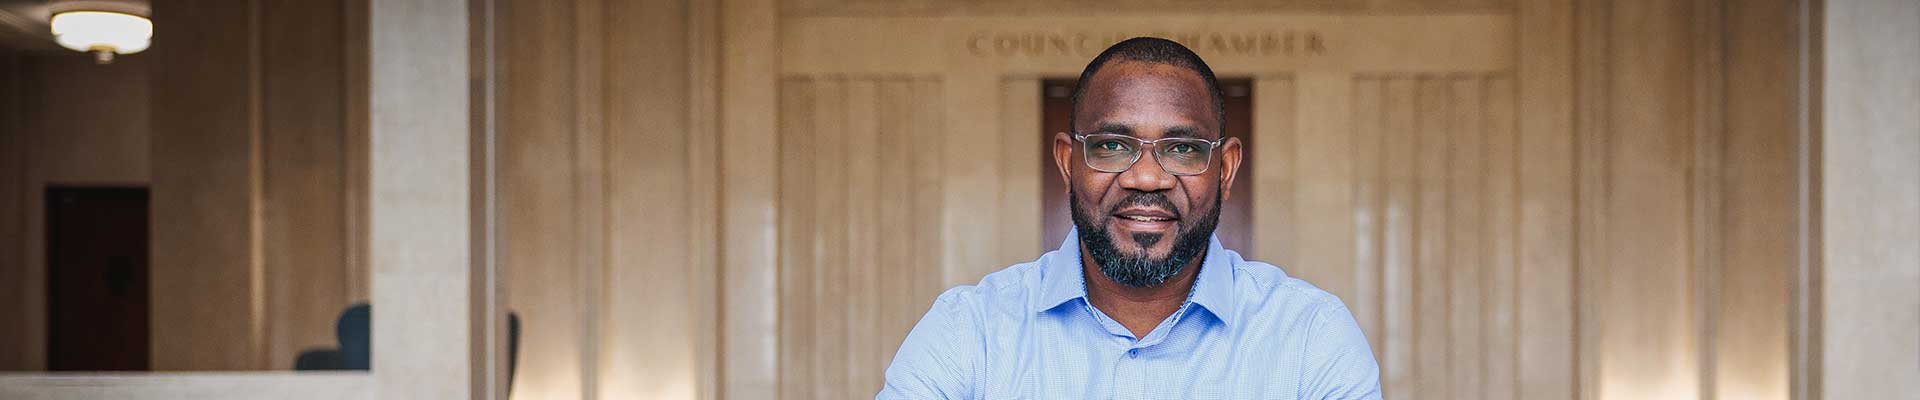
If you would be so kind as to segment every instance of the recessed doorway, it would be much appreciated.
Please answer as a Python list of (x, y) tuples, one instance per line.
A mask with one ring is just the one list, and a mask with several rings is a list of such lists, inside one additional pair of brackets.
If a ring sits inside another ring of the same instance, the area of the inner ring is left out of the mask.
[(148, 238), (148, 189), (129, 187), (49, 187), (46, 193), (48, 315), (47, 358), (49, 371), (141, 371), (150, 370)]

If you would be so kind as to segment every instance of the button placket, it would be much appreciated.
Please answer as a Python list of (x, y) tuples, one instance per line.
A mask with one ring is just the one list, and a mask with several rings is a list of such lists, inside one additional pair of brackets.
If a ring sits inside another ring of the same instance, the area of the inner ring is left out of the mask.
[(1139, 358), (1141, 348), (1129, 346), (1125, 351), (1118, 355), (1117, 365), (1115, 374), (1116, 378), (1116, 387), (1124, 389), (1116, 391), (1116, 398), (1127, 399), (1145, 398), (1147, 394), (1147, 380), (1145, 374), (1144, 361)]

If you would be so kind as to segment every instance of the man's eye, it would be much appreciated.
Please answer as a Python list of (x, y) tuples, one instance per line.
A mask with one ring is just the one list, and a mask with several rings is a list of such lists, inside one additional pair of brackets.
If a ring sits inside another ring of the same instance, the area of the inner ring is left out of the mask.
[(1097, 144), (1098, 148), (1109, 151), (1120, 151), (1125, 150), (1125, 146), (1117, 141), (1106, 141)]
[(1180, 154), (1196, 152), (1198, 151), (1195, 145), (1189, 144), (1181, 143), (1179, 144), (1175, 144), (1168, 149), (1170, 153)]

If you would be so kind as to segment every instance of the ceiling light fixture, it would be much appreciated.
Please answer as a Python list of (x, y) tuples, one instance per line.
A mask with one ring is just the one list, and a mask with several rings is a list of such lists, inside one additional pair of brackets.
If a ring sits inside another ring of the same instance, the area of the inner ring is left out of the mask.
[(85, 10), (58, 12), (51, 17), (51, 31), (59, 45), (69, 49), (94, 54), (96, 61), (101, 64), (111, 63), (116, 54), (134, 54), (149, 48), (153, 30), (152, 22), (145, 17), (121, 12)]

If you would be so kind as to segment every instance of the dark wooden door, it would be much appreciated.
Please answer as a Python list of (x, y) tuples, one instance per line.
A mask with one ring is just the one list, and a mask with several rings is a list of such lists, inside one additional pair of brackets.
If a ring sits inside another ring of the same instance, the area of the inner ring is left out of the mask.
[(48, 369), (52, 371), (136, 371), (149, 369), (148, 191), (144, 188), (106, 187), (55, 187), (46, 190), (48, 294)]
[[(1244, 148), (1240, 171), (1231, 190), (1233, 194), (1223, 204), (1216, 234), (1226, 248), (1246, 254), (1251, 248), (1251, 184), (1254, 180), (1254, 141), (1251, 133), (1252, 81), (1245, 79), (1223, 79), (1219, 82), (1225, 94), (1226, 118), (1226, 134), (1240, 139)], [(1071, 110), (1070, 95), (1076, 82), (1069, 80), (1049, 80), (1042, 83), (1042, 118), (1043, 128), (1039, 135), (1042, 155), (1043, 230), (1045, 249), (1054, 249), (1064, 240), (1066, 233), (1072, 226), (1065, 185), (1059, 177), (1051, 152), (1054, 134), (1070, 130), (1068, 122)]]

